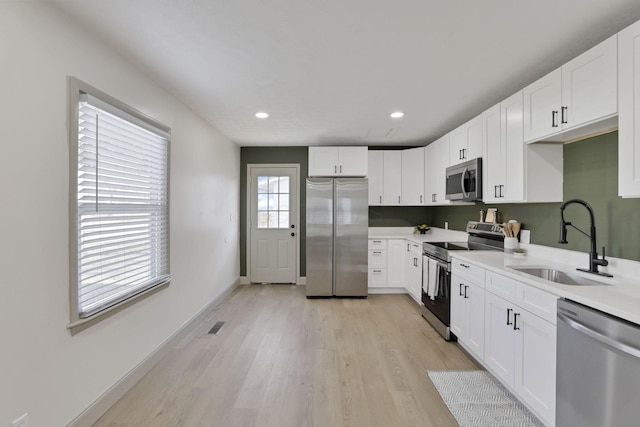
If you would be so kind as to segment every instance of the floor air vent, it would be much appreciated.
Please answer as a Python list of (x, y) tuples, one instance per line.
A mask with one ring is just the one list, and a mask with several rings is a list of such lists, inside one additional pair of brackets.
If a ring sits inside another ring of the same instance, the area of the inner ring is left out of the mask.
[(217, 335), (220, 331), (221, 330), (225, 323), (224, 321), (218, 321), (208, 333), (209, 334)]

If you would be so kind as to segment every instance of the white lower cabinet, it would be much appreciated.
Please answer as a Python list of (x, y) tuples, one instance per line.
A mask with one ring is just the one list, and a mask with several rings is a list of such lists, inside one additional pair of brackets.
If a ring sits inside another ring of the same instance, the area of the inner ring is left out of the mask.
[[(486, 314), (485, 333), (485, 355), (484, 362), (489, 370), (521, 399), (545, 424), (553, 426), (555, 422), (556, 325), (535, 315), (508, 301), (490, 292), (486, 292), (485, 310)], [(517, 286), (527, 286), (518, 283)]]
[(517, 395), (535, 411), (546, 422), (550, 425), (554, 425), (555, 417), (556, 353), (556, 326), (522, 309), (517, 319), (517, 324), (515, 354), (515, 368), (514, 389)]
[(454, 257), (452, 261), (451, 302), (451, 329), (463, 346), (537, 416), (548, 426), (555, 426), (556, 341), (556, 312), (557, 296), (491, 271)]
[(450, 324), (451, 330), (466, 349), (475, 355), (478, 359), (483, 359), (484, 355), (484, 337), (485, 291), (483, 287), (454, 274), (451, 279), (451, 313)]
[(405, 239), (389, 239), (387, 242), (387, 287), (398, 288), (404, 288), (405, 284), (404, 273)]
[(407, 251), (407, 241), (400, 239), (369, 239), (368, 268), (368, 284), (369, 288), (395, 288), (406, 289), (405, 276), (405, 254)]
[(411, 242), (406, 242), (405, 265), (405, 275), (406, 289), (416, 302), (421, 304), (422, 290), (422, 247), (420, 244)]

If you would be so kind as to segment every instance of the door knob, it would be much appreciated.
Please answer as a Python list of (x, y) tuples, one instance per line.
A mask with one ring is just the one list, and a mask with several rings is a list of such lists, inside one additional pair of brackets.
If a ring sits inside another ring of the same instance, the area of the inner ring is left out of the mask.
[(295, 227), (294, 223), (293, 225), (292, 223), (291, 228), (294, 229)]
[(294, 231), (293, 233), (292, 231), (291, 236), (294, 237), (295, 235)]

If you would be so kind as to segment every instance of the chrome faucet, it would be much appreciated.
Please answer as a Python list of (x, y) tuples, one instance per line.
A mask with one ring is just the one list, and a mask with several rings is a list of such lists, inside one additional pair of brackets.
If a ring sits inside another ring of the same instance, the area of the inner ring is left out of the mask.
[[(580, 199), (572, 199), (563, 203), (560, 207), (561, 214), (560, 235), (560, 239), (558, 243), (564, 244), (568, 243), (567, 239), (567, 226), (570, 226), (590, 238), (589, 269), (584, 269), (578, 268), (577, 270), (609, 277), (613, 277), (612, 275), (607, 273), (598, 271), (598, 266), (607, 266), (608, 262), (605, 258), (605, 249), (603, 245), (602, 252), (603, 252), (602, 259), (599, 259), (596, 250), (596, 230), (593, 210), (588, 203)], [(569, 205), (573, 203), (582, 205), (589, 211), (590, 219), (590, 233), (588, 234), (574, 225), (570, 222), (565, 221), (564, 216), (564, 209)]]

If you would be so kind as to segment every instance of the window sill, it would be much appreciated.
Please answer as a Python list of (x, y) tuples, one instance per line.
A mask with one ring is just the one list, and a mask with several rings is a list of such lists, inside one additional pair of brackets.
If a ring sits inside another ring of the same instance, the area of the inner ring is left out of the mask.
[(138, 302), (168, 287), (171, 281), (167, 281), (167, 282), (160, 284), (133, 296), (130, 298), (93, 315), (84, 319), (78, 319), (67, 325), (67, 328), (70, 332), (72, 336), (102, 321)]

